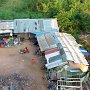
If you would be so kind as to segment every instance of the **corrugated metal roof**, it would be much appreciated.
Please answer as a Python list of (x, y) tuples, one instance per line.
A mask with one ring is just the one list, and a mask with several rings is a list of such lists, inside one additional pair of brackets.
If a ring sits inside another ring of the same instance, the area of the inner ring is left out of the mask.
[(62, 45), (63, 48), (65, 52), (67, 59), (68, 60), (73, 61), (74, 63), (85, 64), (83, 65), (88, 65), (88, 63), (85, 58), (81, 51), (80, 50), (78, 44), (75, 40), (75, 39), (72, 35), (65, 33), (59, 33), (57, 34), (56, 32), (56, 34), (58, 38), (58, 39)]
[(0, 30), (5, 30), (14, 29), (14, 25), (13, 21), (9, 22), (11, 21), (1, 21), (0, 24)]
[(57, 47), (57, 45), (55, 43), (53, 36), (49, 33), (45, 34), (39, 35), (37, 37), (38, 43), (40, 47), (40, 50), (43, 51), (49, 50)]

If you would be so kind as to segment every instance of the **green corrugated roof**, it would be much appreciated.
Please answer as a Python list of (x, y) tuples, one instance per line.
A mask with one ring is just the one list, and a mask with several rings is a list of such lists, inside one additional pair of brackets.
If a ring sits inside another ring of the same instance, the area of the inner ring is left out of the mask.
[(69, 70), (68, 69), (67, 74), (71, 75), (75, 75), (73, 74), (78, 75), (82, 74), (82, 71), (78, 69), (71, 69), (73, 70)]

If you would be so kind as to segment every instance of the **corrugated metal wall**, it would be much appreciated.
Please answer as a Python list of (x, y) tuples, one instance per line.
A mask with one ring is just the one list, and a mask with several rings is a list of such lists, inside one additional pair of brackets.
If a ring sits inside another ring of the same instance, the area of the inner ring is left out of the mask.
[(14, 33), (24, 33), (28, 32), (27, 25), (27, 19), (17, 19), (15, 20), (14, 21)]
[(38, 20), (39, 28), (40, 31), (44, 31), (44, 27), (43, 20)]
[(14, 24), (12, 20), (0, 20), (0, 34), (3, 34), (8, 33), (8, 35), (12, 36), (12, 35), (14, 28)]
[(34, 33), (32, 32), (44, 31), (48, 32), (53, 31), (59, 31), (58, 24), (57, 23), (57, 19), (18, 19), (14, 20), (14, 29), (15, 27), (14, 33), (25, 33), (29, 32)]
[(57, 19), (43, 19), (44, 29), (44, 31), (59, 31), (59, 28), (57, 23)]
[(0, 30), (8, 30), (11, 29), (9, 30), (14, 29), (13, 22), (14, 21), (10, 21), (4, 20), (5, 21), (0, 21)]
[(35, 32), (40, 31), (38, 21), (38, 19), (28, 19), (27, 22), (27, 28), (29, 32)]

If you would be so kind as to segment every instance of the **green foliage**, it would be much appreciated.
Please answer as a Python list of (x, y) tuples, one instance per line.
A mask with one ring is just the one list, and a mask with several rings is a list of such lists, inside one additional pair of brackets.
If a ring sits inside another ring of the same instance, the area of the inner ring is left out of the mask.
[(50, 18), (57, 17), (59, 25), (61, 29), (61, 31), (65, 32), (69, 32), (70, 33), (74, 36), (77, 37), (77, 35), (81, 32), (90, 31), (89, 28), (90, 30), (90, 0), (0, 0), (0, 19), (7, 19), (24, 18)]
[(11, 9), (7, 9), (9, 10), (2, 8), (4, 9), (0, 8), (0, 19), (13, 19), (12, 14), (12, 10)]
[(58, 21), (61, 27), (61, 29), (62, 31), (71, 33), (74, 37), (78, 37), (78, 34), (81, 32), (90, 31), (89, 28), (90, 30), (90, 0), (89, 1), (87, 0), (72, 0), (74, 1), (68, 0), (64, 0), (62, 3), (58, 13), (57, 16)]
[(60, 24), (62, 32), (63, 31), (67, 31), (71, 23), (68, 17), (69, 17), (67, 12), (63, 11), (60, 11), (57, 16), (58, 20), (59, 25)]

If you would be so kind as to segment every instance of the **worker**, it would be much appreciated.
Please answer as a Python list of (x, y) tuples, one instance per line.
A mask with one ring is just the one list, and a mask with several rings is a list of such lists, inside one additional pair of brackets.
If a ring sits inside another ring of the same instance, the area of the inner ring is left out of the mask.
[(50, 90), (53, 89), (53, 81), (50, 81), (49, 79), (48, 83), (48, 87)]
[(24, 50), (25, 53), (29, 53), (29, 50), (26, 46)]
[(35, 54), (35, 55), (39, 55), (40, 51), (40, 49), (36, 49)]
[(58, 79), (57, 74), (58, 73), (56, 73), (53, 79), (54, 82), (57, 82)]

